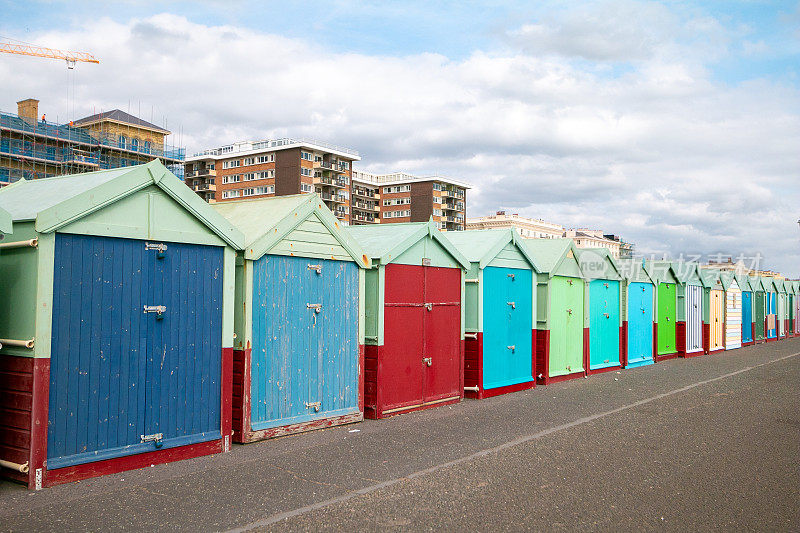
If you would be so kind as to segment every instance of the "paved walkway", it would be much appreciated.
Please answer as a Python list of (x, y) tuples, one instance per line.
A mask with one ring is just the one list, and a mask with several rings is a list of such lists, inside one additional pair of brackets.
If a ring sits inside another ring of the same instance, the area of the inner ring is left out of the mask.
[(800, 338), (696, 358), (674, 360), (628, 371), (614, 372), (481, 401), (465, 401), (458, 405), (243, 446), (235, 446), (231, 453), (114, 475), (31, 493), (12, 483), (0, 482), (0, 530), (168, 529), (173, 530), (283, 529), (460, 529), (651, 530), (721, 529), (800, 530)]

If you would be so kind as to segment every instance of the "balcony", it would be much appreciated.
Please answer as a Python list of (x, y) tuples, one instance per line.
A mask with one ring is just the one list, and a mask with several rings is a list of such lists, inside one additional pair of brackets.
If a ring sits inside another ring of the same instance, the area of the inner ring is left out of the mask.
[(333, 164), (329, 162), (314, 162), (314, 169), (319, 169), (325, 171), (330, 171), (338, 173), (346, 173), (347, 169), (342, 168), (337, 165)]
[(372, 216), (368, 215), (364, 215), (356, 213), (353, 213), (350, 220), (354, 221), (371, 223), (380, 222), (373, 214)]
[(368, 190), (360, 188), (354, 188), (352, 192), (353, 195), (356, 196), (373, 199), (376, 198), (376, 193), (372, 190)]
[(355, 201), (352, 207), (371, 212), (374, 211), (379, 210), (379, 206), (372, 203), (368, 203), (359, 201)]
[(205, 184), (201, 184), (195, 185), (191, 187), (193, 191), (198, 192), (214, 192), (217, 190), (215, 184), (203, 183)]
[(216, 169), (209, 169), (205, 168), (207, 169), (194, 170), (186, 173), (184, 178), (204, 177), (208, 176), (209, 177), (216, 177)]
[(320, 177), (315, 179), (315, 184), (319, 184), (339, 188), (347, 188), (348, 185), (347, 180), (335, 178), (327, 177)]
[(320, 197), (324, 200), (343, 204), (347, 204), (347, 199), (338, 195), (334, 195), (329, 193), (323, 192), (319, 192)]

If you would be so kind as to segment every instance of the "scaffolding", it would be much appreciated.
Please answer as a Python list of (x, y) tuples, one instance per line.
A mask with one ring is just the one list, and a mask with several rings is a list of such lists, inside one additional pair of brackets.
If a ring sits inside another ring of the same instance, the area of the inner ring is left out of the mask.
[[(129, 134), (125, 142), (120, 142), (120, 136), (106, 131), (103, 123), (99, 122), (99, 131), (91, 131), (85, 127), (22, 118), (18, 115), (0, 111), (0, 187), (22, 178), (33, 179), (135, 165), (158, 158), (179, 177), (183, 175), (184, 148), (165, 145), (155, 145), (151, 142), (134, 142), (135, 138)], [(136, 126), (130, 126), (129, 131), (137, 130)], [(118, 130), (121, 124), (115, 124)]]

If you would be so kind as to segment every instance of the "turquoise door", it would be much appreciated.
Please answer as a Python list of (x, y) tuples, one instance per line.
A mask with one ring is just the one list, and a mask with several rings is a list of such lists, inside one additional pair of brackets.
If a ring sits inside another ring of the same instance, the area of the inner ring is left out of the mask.
[(483, 389), (489, 389), (533, 381), (531, 336), (532, 330), (532, 274), (530, 270), (494, 267), (487, 267), (483, 271)]
[(742, 293), (742, 342), (753, 342), (752, 333), (752, 292), (746, 291)]
[(589, 356), (590, 360), (589, 369), (594, 370), (620, 365), (619, 352), (619, 302), (620, 294), (618, 281), (606, 280), (592, 280), (589, 285), (590, 317), (589, 333), (590, 341)]
[(628, 361), (627, 368), (649, 364), (653, 364), (653, 285), (648, 283), (631, 283), (628, 292)]

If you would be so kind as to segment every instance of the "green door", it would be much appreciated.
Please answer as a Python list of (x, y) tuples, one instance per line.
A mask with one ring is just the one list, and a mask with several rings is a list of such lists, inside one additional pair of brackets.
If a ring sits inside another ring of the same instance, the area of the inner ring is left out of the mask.
[(762, 291), (758, 291), (754, 293), (755, 295), (755, 320), (756, 340), (763, 340), (765, 333), (764, 329), (765, 323), (765, 293)]
[(657, 351), (658, 355), (672, 354), (676, 352), (676, 283), (660, 283), (658, 287), (658, 307), (657, 318), (658, 322), (657, 331)]
[(550, 337), (549, 378), (583, 371), (583, 312), (584, 284), (581, 279), (555, 276), (551, 279), (550, 300)]

